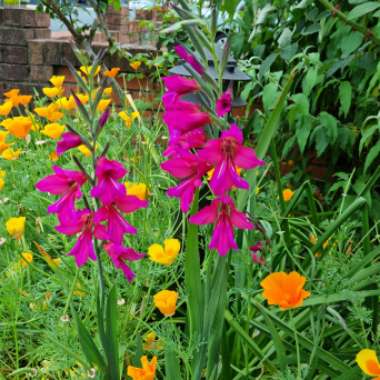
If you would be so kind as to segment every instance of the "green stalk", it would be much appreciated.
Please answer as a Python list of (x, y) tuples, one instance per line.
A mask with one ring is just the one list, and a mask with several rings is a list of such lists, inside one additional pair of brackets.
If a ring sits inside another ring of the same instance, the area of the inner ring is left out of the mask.
[[(199, 349), (198, 345), (201, 340), (201, 335), (203, 327), (202, 314), (204, 305), (203, 298), (203, 294), (201, 286), (201, 276), (199, 250), (198, 233), (198, 225), (188, 223), (187, 225), (186, 248), (184, 270), (186, 294), (188, 295), (187, 302), (188, 306), (189, 324), (189, 345), (191, 350), (195, 352)], [(199, 193), (197, 192), (194, 199), (190, 215), (196, 213), (198, 209)]]
[(281, 224), (284, 223), (285, 234), (284, 237), (287, 246), (290, 246), (291, 237), (290, 234), (289, 225), (287, 220), (286, 209), (285, 201), (284, 201), (282, 188), (281, 181), (281, 176), (280, 169), (279, 160), (276, 147), (273, 140), (270, 147), (271, 156), (274, 166), (275, 176), (277, 188), (281, 211), (281, 215), (283, 219), (281, 220)]

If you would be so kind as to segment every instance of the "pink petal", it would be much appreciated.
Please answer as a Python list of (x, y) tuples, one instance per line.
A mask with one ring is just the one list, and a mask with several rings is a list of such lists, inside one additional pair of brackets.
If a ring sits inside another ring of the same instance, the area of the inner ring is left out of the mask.
[(236, 242), (234, 238), (233, 228), (228, 218), (224, 216), (220, 218), (215, 227), (213, 233), (211, 241), (209, 247), (211, 249), (216, 249), (221, 256), (225, 255), (232, 249), (237, 249), (238, 247)]
[(264, 165), (265, 163), (256, 156), (255, 152), (252, 148), (241, 146), (237, 149), (234, 159), (234, 161), (237, 167), (244, 169), (249, 169)]
[(189, 221), (190, 223), (200, 225), (208, 224), (213, 223), (216, 221), (218, 214), (218, 207), (219, 201), (215, 200), (213, 200), (209, 206), (206, 206), (195, 214), (191, 216), (190, 215)]
[(239, 144), (242, 144), (244, 140), (242, 131), (237, 125), (233, 123), (228, 130), (222, 132), (221, 137), (222, 138), (232, 138), (236, 140)]
[(230, 213), (230, 217), (232, 224), (236, 227), (240, 229), (246, 229), (250, 230), (254, 228), (254, 225), (252, 224), (244, 213), (236, 210), (237, 209), (233, 209)]
[(172, 92), (176, 92), (178, 94), (184, 94), (196, 91), (198, 91), (200, 88), (199, 84), (194, 80), (192, 79), (188, 79), (179, 75), (171, 75), (173, 76), (168, 76), (163, 78), (164, 83), (167, 89)]

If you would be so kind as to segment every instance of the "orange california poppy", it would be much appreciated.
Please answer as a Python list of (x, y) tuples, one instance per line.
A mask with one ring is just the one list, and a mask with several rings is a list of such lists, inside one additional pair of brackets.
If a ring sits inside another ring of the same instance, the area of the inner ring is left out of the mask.
[(264, 290), (263, 295), (269, 305), (277, 305), (282, 309), (288, 309), (297, 307), (302, 305), (305, 298), (310, 297), (310, 292), (304, 290), (303, 288), (306, 281), (305, 277), (296, 272), (287, 273), (283, 272), (274, 272), (267, 276), (260, 284)]
[(142, 356), (140, 360), (142, 365), (142, 368), (135, 367), (131, 366), (128, 366), (127, 373), (132, 379), (133, 380), (154, 380), (156, 370), (157, 362), (157, 358), (158, 357), (154, 356), (149, 363), (147, 356)]
[(117, 76), (121, 69), (119, 68), (121, 67), (113, 67), (112, 69), (104, 71), (104, 76), (111, 78), (115, 78)]
[(372, 380), (380, 380), (380, 364), (379, 362), (375, 351), (370, 349), (362, 349), (356, 356), (356, 361), (358, 365), (365, 374), (371, 376), (377, 376)]

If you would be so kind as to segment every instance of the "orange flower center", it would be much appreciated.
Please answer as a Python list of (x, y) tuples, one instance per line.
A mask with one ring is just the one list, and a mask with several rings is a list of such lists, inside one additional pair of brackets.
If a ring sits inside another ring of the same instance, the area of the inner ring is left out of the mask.
[(368, 360), (366, 364), (367, 364), (368, 371), (371, 372), (372, 375), (380, 375), (380, 367), (378, 363), (376, 361), (372, 360)]

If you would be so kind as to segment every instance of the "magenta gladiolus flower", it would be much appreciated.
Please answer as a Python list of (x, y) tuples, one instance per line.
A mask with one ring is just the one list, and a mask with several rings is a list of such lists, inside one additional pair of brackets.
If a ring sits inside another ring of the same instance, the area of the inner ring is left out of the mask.
[(62, 135), (62, 136), (61, 140), (57, 142), (57, 147), (56, 151), (58, 156), (62, 155), (62, 154), (68, 150), (76, 147), (82, 144), (82, 141), (80, 137), (76, 134), (72, 132), (67, 132)]
[(205, 71), (204, 67), (203, 67), (195, 57), (195, 56), (188, 52), (186, 48), (184, 46), (180, 45), (175, 45), (175, 50), (178, 56), (186, 62), (197, 72), (201, 75), (203, 75)]
[(224, 256), (228, 253), (230, 249), (237, 249), (238, 247), (234, 237), (234, 227), (241, 229), (246, 229), (250, 230), (254, 228), (253, 224), (248, 219), (246, 215), (236, 209), (232, 199), (228, 196), (224, 196), (213, 200), (210, 205), (205, 207), (189, 218), (190, 223), (201, 225), (209, 224), (213, 223), (215, 227), (213, 232), (211, 241), (209, 247), (211, 249), (216, 249), (220, 255)]
[(83, 172), (63, 169), (57, 166), (53, 166), (54, 175), (50, 175), (42, 179), (35, 185), (38, 190), (42, 192), (47, 192), (56, 195), (61, 195), (60, 199), (48, 207), (48, 211), (51, 213), (58, 213), (60, 217), (65, 217), (70, 218), (71, 214), (73, 214), (74, 210), (75, 199), (82, 197), (80, 188), (86, 181), (86, 176), (82, 173)]
[(109, 205), (114, 202), (115, 199), (121, 196), (125, 193), (125, 188), (123, 184), (116, 181), (126, 175), (127, 171), (121, 163), (117, 161), (113, 160), (109, 160), (105, 157), (101, 157), (97, 162), (96, 169), (97, 185), (92, 188), (91, 195), (101, 200), (104, 205)]
[[(112, 204), (103, 206), (96, 212), (94, 220), (98, 225), (97, 228), (97, 234), (100, 239), (111, 241), (115, 243), (121, 244), (123, 239), (124, 234), (136, 234), (137, 230), (124, 219), (120, 212), (129, 213), (133, 212), (141, 208), (147, 207), (148, 202), (144, 200), (141, 200), (135, 196), (122, 195), (115, 198)], [(102, 221), (107, 221), (107, 226), (100, 225)]]
[(181, 132), (186, 132), (195, 129), (203, 127), (210, 124), (211, 120), (209, 114), (205, 112), (201, 112), (198, 110), (194, 112), (188, 111), (166, 111), (163, 117), (164, 122), (166, 123), (169, 128), (177, 130)]
[(199, 85), (196, 81), (192, 79), (188, 79), (179, 75), (171, 75), (173, 76), (168, 76), (163, 78), (164, 83), (169, 92), (173, 92), (179, 95), (181, 95), (201, 90)]
[(202, 185), (202, 177), (211, 167), (208, 163), (202, 160), (197, 156), (187, 152), (182, 152), (182, 156), (177, 156), (170, 159), (161, 164), (161, 168), (169, 173), (173, 176), (182, 180), (184, 180), (178, 185), (168, 189), (167, 194), (172, 197), (180, 198), (181, 202), (181, 208), (182, 212), (187, 212), (189, 209), (193, 200), (196, 189)]
[(254, 245), (249, 248), (252, 252), (251, 258), (252, 256), (252, 261), (257, 264), (264, 265), (265, 263), (265, 259), (261, 257), (258, 253), (258, 252), (262, 250), (262, 243), (260, 240), (258, 243)]
[(163, 154), (166, 157), (170, 157), (179, 154), (180, 152), (189, 150), (193, 148), (199, 148), (203, 146), (207, 140), (207, 138), (203, 128), (194, 129), (184, 133), (181, 133), (177, 130), (169, 128), (169, 143), (168, 147)]
[(248, 248), (253, 252), (256, 252), (261, 251), (262, 247), (262, 243), (260, 240), (258, 243)]
[(182, 100), (176, 93), (172, 92), (168, 92), (166, 93), (165, 93), (162, 99), (166, 111), (174, 111), (189, 112), (193, 113), (196, 112), (200, 112), (199, 106), (193, 102), (187, 101)]
[(91, 211), (87, 209), (78, 211), (73, 214), (70, 220), (61, 221), (61, 224), (56, 227), (56, 230), (61, 233), (67, 235), (71, 235), (80, 234), (76, 242), (68, 255), (74, 256), (77, 266), (80, 267), (85, 265), (89, 258), (96, 261), (96, 255), (93, 242), (94, 228), (93, 217)]
[(226, 191), (230, 190), (233, 186), (244, 189), (248, 189), (250, 184), (238, 175), (237, 168), (250, 169), (263, 165), (265, 163), (257, 157), (254, 150), (248, 147), (243, 146), (243, 134), (236, 124), (232, 124), (229, 130), (223, 131), (220, 138), (211, 140), (207, 142), (204, 148), (199, 151), (200, 157), (210, 162), (216, 168), (210, 182), (210, 187), (216, 195), (223, 195)]
[(131, 248), (127, 248), (119, 244), (109, 243), (104, 246), (104, 248), (111, 259), (115, 267), (122, 270), (125, 276), (130, 283), (136, 275), (124, 261), (136, 261), (142, 259), (145, 255), (137, 252)]
[(230, 90), (227, 90), (227, 91), (223, 93), (216, 103), (216, 113), (218, 117), (222, 117), (226, 114), (230, 112), (232, 107), (232, 94)]

